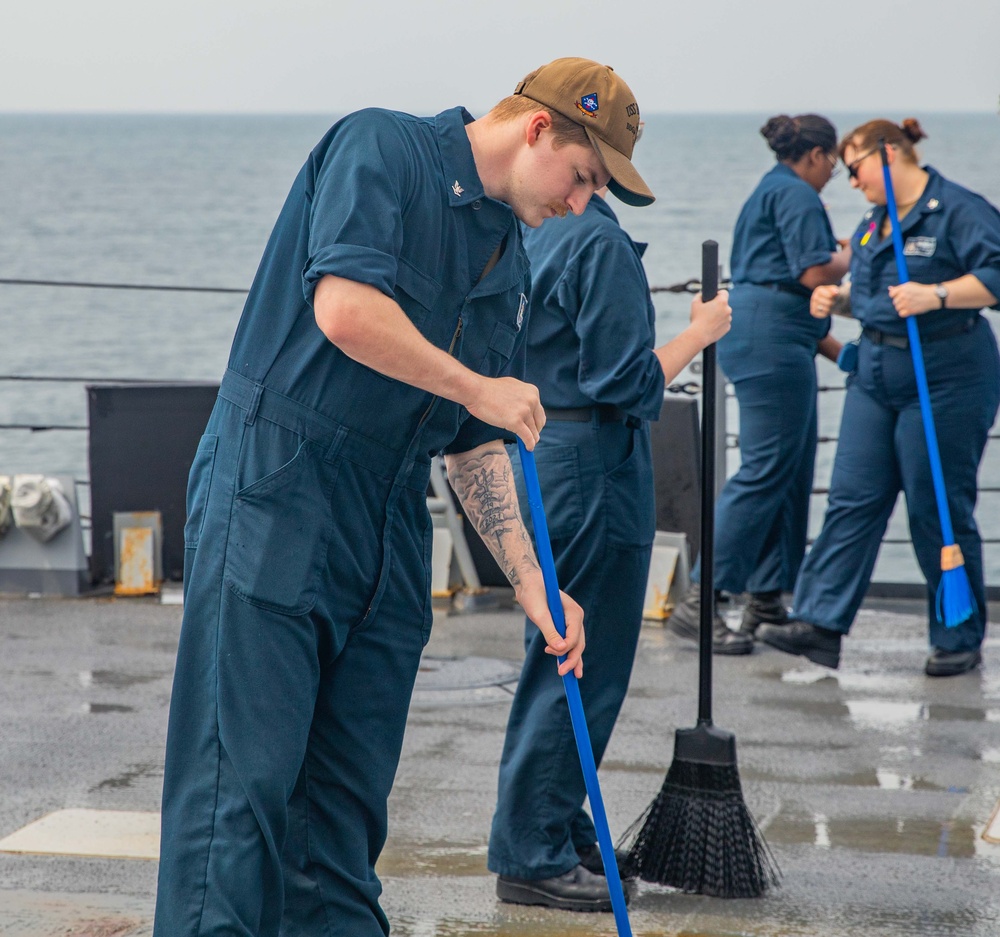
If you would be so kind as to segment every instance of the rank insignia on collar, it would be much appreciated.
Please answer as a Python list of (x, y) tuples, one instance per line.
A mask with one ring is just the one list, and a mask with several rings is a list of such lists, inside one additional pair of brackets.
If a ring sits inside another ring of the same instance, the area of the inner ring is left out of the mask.
[(523, 323), (524, 314), (527, 302), (527, 296), (522, 292), (519, 297), (519, 304), (516, 322), (517, 330), (520, 331), (522, 327)]
[(598, 97), (597, 92), (583, 95), (577, 105), (580, 111), (589, 116), (595, 117), (599, 107)]
[(935, 209), (939, 206), (940, 202), (935, 198), (931, 198), (927, 203), (927, 208), (931, 210)]
[(456, 197), (461, 196), (464, 190), (457, 179), (452, 185), (452, 189)]

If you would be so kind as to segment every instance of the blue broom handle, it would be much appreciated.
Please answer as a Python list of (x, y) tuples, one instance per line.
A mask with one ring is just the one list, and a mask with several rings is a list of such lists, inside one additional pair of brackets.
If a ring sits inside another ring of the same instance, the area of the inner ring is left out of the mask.
[[(944, 545), (950, 545), (955, 542), (943, 474), (921, 344), (915, 316), (908, 316), (906, 320), (924, 428)], [(884, 140), (880, 140), (879, 148), (883, 172), (895, 259), (900, 284), (909, 282), (909, 278), (893, 187)]]
[[(617, 929), (620, 937), (631, 937), (632, 933), (608, 822), (599, 784), (594, 756), (584, 713), (578, 682), (574, 673), (570, 671), (562, 677), (574, 734), (608, 884)], [(528, 498), (529, 509), (533, 523), (537, 551), (545, 588), (547, 604), (557, 630), (564, 638), (566, 633), (565, 619), (534, 456), (518, 438), (518, 447)], [(564, 654), (558, 657), (560, 664), (566, 659)]]

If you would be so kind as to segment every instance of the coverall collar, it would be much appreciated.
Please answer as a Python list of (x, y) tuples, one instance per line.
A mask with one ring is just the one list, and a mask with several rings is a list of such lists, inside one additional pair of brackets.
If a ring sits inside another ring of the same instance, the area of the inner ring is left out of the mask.
[[(941, 200), (943, 185), (943, 178), (932, 166), (926, 165), (922, 169), (928, 172), (928, 180), (924, 190), (917, 202), (900, 222), (900, 234), (903, 236), (920, 222), (926, 215), (941, 211), (944, 207)], [(869, 210), (865, 217), (874, 220), (876, 229), (880, 228), (887, 214), (887, 206), (881, 205)], [(876, 249), (875, 253), (880, 253), (885, 250), (893, 250), (891, 235), (883, 239)]]
[(449, 195), (449, 204), (453, 207), (465, 206), (486, 197), (474, 160), (471, 145), (464, 127), (475, 120), (464, 107), (455, 107), (442, 112), (434, 118), (442, 160), (442, 168)]
[[(617, 216), (607, 199), (595, 193), (591, 197), (590, 204), (598, 211), (611, 219), (617, 224), (618, 222)], [(648, 246), (648, 242), (636, 242), (630, 238), (640, 258), (643, 256)]]

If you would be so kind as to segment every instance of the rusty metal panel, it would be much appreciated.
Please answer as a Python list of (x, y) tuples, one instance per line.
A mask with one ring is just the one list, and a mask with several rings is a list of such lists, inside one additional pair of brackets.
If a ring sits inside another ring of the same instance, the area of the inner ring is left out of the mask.
[(114, 517), (115, 563), (115, 595), (137, 595), (154, 594), (158, 592), (163, 579), (161, 553), (162, 523), (159, 511), (143, 512), (115, 512)]

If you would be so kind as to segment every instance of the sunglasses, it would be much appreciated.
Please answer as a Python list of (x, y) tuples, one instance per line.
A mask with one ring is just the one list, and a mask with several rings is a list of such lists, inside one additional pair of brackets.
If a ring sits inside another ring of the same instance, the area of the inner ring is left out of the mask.
[(834, 178), (840, 173), (840, 166), (838, 163), (837, 157), (829, 153), (825, 153), (825, 155), (830, 164), (831, 168), (830, 179)]
[(875, 147), (856, 159), (846, 166), (849, 178), (853, 179), (857, 179), (857, 172), (860, 165), (863, 161), (878, 151), (879, 147)]

